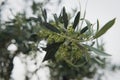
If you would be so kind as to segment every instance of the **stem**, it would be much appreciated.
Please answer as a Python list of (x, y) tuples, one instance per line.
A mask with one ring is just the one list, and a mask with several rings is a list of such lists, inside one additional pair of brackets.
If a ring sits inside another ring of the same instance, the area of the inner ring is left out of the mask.
[(86, 42), (92, 40), (94, 39), (92, 37), (86, 40), (81, 40), (75, 39), (71, 37), (57, 33), (57, 35), (58, 35), (71, 41), (75, 43)]

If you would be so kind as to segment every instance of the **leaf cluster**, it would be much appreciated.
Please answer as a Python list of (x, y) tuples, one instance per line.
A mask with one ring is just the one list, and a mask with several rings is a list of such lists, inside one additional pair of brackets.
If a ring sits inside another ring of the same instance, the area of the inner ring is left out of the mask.
[[(47, 10), (40, 7), (40, 12), (39, 12), (39, 8), (35, 2), (33, 2), (32, 9), (33, 7), (33, 12), (34, 14), (38, 12), (40, 13), (41, 14), (36, 16), (38, 17), (31, 17), (27, 18), (25, 14), (18, 14), (14, 16), (15, 18), (3, 23), (4, 24), (0, 24), (0, 58), (2, 59), (6, 59), (5, 55), (10, 53), (7, 49), (8, 45), (11, 44), (15, 44), (18, 48), (14, 55), (13, 55), (12, 59), (19, 53), (23, 53), (27, 55), (29, 55), (30, 51), (38, 51), (38, 45), (39, 41), (43, 39), (47, 40), (48, 43), (46, 48), (42, 48), (47, 52), (43, 60), (44, 61), (49, 61), (50, 65), (48, 65), (51, 69), (51, 71), (57, 72), (57, 75), (52, 74), (53, 76), (57, 76), (57, 80), (62, 76), (63, 80), (76, 79), (82, 80), (81, 79), (81, 78), (86, 77), (93, 77), (95, 73), (97, 68), (95, 66), (94, 69), (92, 65), (98, 64), (102, 66), (104, 66), (104, 59), (101, 59), (100, 56), (111, 56), (101, 50), (103, 49), (99, 49), (97, 43), (98, 45), (97, 39), (103, 35), (105, 33), (112, 27), (115, 22), (115, 19), (113, 19), (108, 22), (100, 29), (99, 28), (99, 21), (97, 21), (97, 25), (92, 24), (89, 20), (85, 19), (85, 16), (81, 17), (81, 11), (78, 11), (74, 17), (74, 20), (71, 24), (70, 19), (72, 18), (68, 15), (67, 11), (64, 6), (62, 10), (60, 14), (61, 15), (53, 14), (54, 20), (48, 21)], [(9, 58), (10, 54), (6, 57)], [(92, 70), (88, 70), (88, 69), (93, 68)], [(9, 64), (9, 61), (8, 63), (5, 64)], [(85, 23), (85, 25), (82, 24)]]
[[(54, 59), (56, 55), (61, 54), (62, 57), (63, 53), (66, 55), (70, 55), (74, 54), (81, 55), (81, 57), (86, 57), (85, 55), (87, 55), (86, 61), (89, 59), (91, 54), (88, 53), (91, 51), (92, 51), (98, 55), (103, 56), (110, 56), (110, 55), (106, 53), (101, 51), (98, 49), (94, 47), (93, 48), (94, 44), (93, 45), (86, 44), (84, 43), (90, 42), (92, 44), (92, 42), (101, 36), (106, 32), (107, 32), (110, 27), (114, 24), (115, 20), (115, 19), (112, 20), (107, 23), (99, 30), (99, 23), (97, 20), (97, 29), (95, 30), (92, 28), (95, 27), (94, 24), (93, 24), (88, 20), (84, 18), (81, 18), (80, 15), (80, 11), (78, 12), (77, 13), (73, 22), (74, 23), (69, 23), (69, 21), (67, 13), (65, 7), (63, 7), (63, 10), (62, 10), (60, 15), (57, 18), (57, 15), (54, 15), (55, 21), (51, 21), (50, 23), (46, 22), (46, 19), (44, 23), (43, 21), (43, 27), (45, 27), (45, 29), (40, 31), (39, 34), (39, 36), (45, 38), (47, 41), (48, 39), (48, 46), (47, 48), (49, 49), (46, 49), (47, 53), (44, 60), (53, 59), (54, 56)], [(87, 24), (86, 25), (84, 28), (82, 24), (81, 28), (82, 26), (83, 28), (80, 30), (75, 30), (79, 28), (77, 27), (80, 27), (79, 22), (81, 21), (83, 21)], [(65, 48), (60, 48), (63, 46)], [(45, 14), (47, 13), (44, 13), (45, 11), (42, 12)], [(55, 49), (53, 52), (52, 49)], [(74, 59), (74, 56), (71, 57)], [(57, 48), (57, 49), (54, 48), (58, 47)], [(58, 58), (59, 57), (55, 58), (58, 59)], [(75, 49), (75, 53), (74, 51)], [(63, 58), (62, 60), (64, 60)], [(50, 46), (52, 47), (49, 47)], [(61, 52), (62, 51), (64, 52)], [(47, 56), (48, 55), (50, 56)]]
[[(78, 79), (80, 80), (85, 77), (92, 78), (95, 74), (97, 70), (97, 67), (93, 66), (93, 65), (97, 64), (102, 67), (106, 66), (105, 65), (105, 59), (102, 59), (99, 57), (104, 56), (109, 56), (111, 55), (106, 53), (100, 48), (99, 48), (100, 46), (97, 40), (100, 37), (105, 33), (112, 27), (115, 22), (115, 19), (113, 19), (109, 21), (100, 29), (99, 28), (99, 22), (97, 19), (97, 25), (92, 24), (89, 20), (85, 19), (85, 15), (84, 17), (81, 17), (80, 11), (76, 13), (73, 23), (70, 23), (70, 19), (68, 16), (68, 12), (67, 14), (66, 10), (64, 6), (63, 8), (59, 16), (58, 17), (55, 13), (54, 16), (54, 20), (56, 21), (44, 22), (43, 22), (42, 26), (43, 24), (44, 29), (39, 32), (39, 37), (46, 39), (48, 42), (47, 46), (44, 50), (47, 52), (43, 61), (49, 61), (50, 65), (48, 66), (51, 68), (52, 76), (53, 80), (58, 80), (62, 78), (64, 80), (74, 79)], [(93, 68), (92, 71), (88, 70), (86, 70), (91, 68)], [(58, 74), (54, 74), (53, 72), (57, 73)], [(85, 23), (85, 25), (82, 24)]]

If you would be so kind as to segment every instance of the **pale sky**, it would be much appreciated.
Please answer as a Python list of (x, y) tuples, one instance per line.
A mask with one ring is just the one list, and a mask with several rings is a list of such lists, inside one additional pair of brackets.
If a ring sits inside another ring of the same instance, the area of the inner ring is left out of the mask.
[[(120, 55), (120, 9), (119, 11), (120, 5), (120, 0), (88, 0), (87, 7), (87, 11), (86, 18), (92, 22), (95, 23), (98, 18), (100, 22), (100, 24), (101, 26), (105, 24), (108, 21), (116, 17), (116, 22), (114, 26), (103, 36), (103, 40), (105, 43), (105, 48), (106, 52), (112, 55), (111, 58), (113, 63), (118, 64), (120, 64), (120, 57), (119, 59)], [(12, 3), (11, 7), (17, 11), (21, 11), (22, 10), (22, 6), (25, 6), (25, 4), (23, 4), (22, 0), (8, 0), (10, 4), (11, 3)], [(77, 0), (64, 0), (63, 5), (64, 5), (68, 8), (72, 8), (76, 6), (78, 7), (79, 6)], [(106, 80), (120, 80), (120, 75), (119, 77), (120, 71), (117, 71), (119, 72), (112, 74), (114, 73), (110, 73), (109, 78)], [(86, 0), (81, 0), (82, 6), (83, 10), (85, 5)], [(55, 10), (52, 12), (56, 12)], [(16, 7), (17, 6), (19, 7)], [(7, 14), (7, 11), (6, 12)]]

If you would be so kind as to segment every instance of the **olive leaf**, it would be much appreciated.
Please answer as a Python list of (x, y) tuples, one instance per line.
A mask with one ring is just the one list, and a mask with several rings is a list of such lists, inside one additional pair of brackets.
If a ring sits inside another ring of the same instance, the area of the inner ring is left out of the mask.
[(54, 16), (54, 19), (57, 26), (58, 26), (58, 21), (59, 23), (57, 16), (57, 14), (52, 15)]
[(80, 32), (80, 34), (82, 34), (88, 30), (88, 26), (84, 27)]
[(79, 11), (76, 16), (74, 20), (73, 27), (73, 29), (75, 29), (79, 22), (80, 16), (80, 11)]
[(99, 37), (103, 35), (105, 33), (112, 27), (115, 22), (115, 18), (113, 19), (108, 22), (95, 34), (94, 39)]
[(94, 59), (97, 63), (102, 64), (104, 64), (101, 60), (95, 57)]
[(42, 9), (42, 14), (45, 21), (46, 23), (47, 21), (47, 13), (45, 8), (43, 11)]
[(88, 45), (84, 44), (84, 46), (97, 54), (101, 56), (111, 56), (111, 55), (104, 52), (98, 49)]
[(62, 43), (63, 45), (63, 42), (55, 42), (57, 43), (48, 44), (46, 48), (43, 49), (47, 52), (43, 60), (43, 61), (47, 60), (52, 59), (54, 58), (55, 54), (59, 48)]
[(63, 7), (63, 20), (64, 26), (67, 30), (68, 22), (68, 18), (65, 7)]
[(99, 21), (97, 19), (97, 33), (99, 29)]
[(49, 23), (44, 23), (43, 25), (48, 29), (54, 32), (59, 33), (61, 32), (55, 27), (51, 24)]

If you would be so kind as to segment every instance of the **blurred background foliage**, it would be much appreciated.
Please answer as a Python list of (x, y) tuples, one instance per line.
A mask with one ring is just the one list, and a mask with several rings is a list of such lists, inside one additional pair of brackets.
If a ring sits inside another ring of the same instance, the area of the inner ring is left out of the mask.
[[(37, 52), (41, 52), (46, 51), (46, 55), (45, 56), (42, 60), (43, 63), (48, 62), (45, 66), (45, 67), (49, 67), (50, 73), (50, 80), (82, 80), (86, 78), (89, 79), (101, 80), (101, 76), (105, 75), (103, 70), (109, 67), (110, 70), (115, 71), (115, 70), (120, 68), (119, 66), (110, 64), (110, 62), (106, 60), (105, 56), (110, 56), (110, 55), (104, 52), (104, 45), (103, 41), (99, 40), (98, 38), (104, 34), (113, 25), (115, 21), (115, 19), (111, 20), (107, 23), (100, 29), (99, 26), (99, 21), (97, 20), (96, 24), (91, 23), (90, 21), (85, 18), (86, 11), (82, 17), (81, 15), (81, 11), (73, 10), (76, 11), (73, 15), (70, 13), (68, 13), (65, 7), (63, 7), (59, 15), (58, 14), (53, 14), (53, 19), (48, 17), (49, 12), (48, 14), (49, 9), (45, 6), (47, 5), (51, 5), (53, 4), (52, 0), (39, 1), (29, 0), (25, 0), (25, 3), (31, 2), (32, 3), (29, 7), (33, 16), (28, 16), (28, 11), (27, 13), (26, 7), (22, 12), (15, 14), (13, 13), (11, 8), (10, 10), (13, 17), (14, 18), (10, 18), (6, 21), (2, 19), (3, 12), (7, 2), (7, 0), (6, 0), (1, 3), (0, 8), (0, 79), (3, 80), (13, 80), (15, 79), (11, 77), (12, 71), (14, 67), (13, 61), (15, 57), (21, 54), (23, 54), (27, 56), (32, 55), (34, 60), (37, 56)], [(14, 45), (17, 49), (12, 51), (10, 50), (9, 50), (10, 45)], [(47, 45), (43, 45), (41, 46), (39, 45), (41, 40), (48, 41), (43, 43), (47, 43)], [(40, 67), (38, 67), (32, 72), (30, 73), (38, 75), (37, 74), (37, 70), (38, 71)], [(62, 0), (59, 0), (54, 3), (60, 5), (62, 2)], [(26, 80), (31, 80), (30, 76), (26, 75)], [(69, 21), (74, 17), (73, 22)], [(37, 65), (37, 62), (35, 62), (35, 65)], [(101, 70), (102, 72), (98, 72)], [(40, 80), (39, 78), (38, 76), (38, 80)]]

